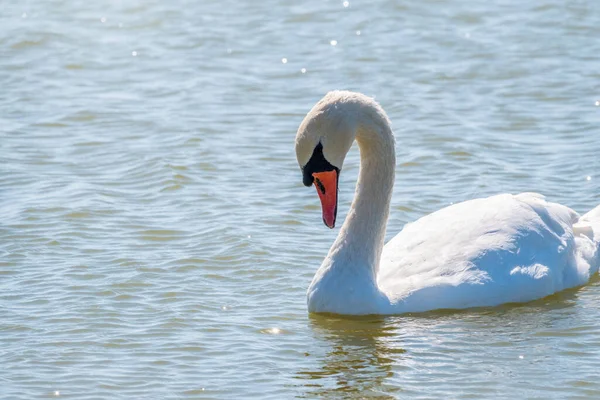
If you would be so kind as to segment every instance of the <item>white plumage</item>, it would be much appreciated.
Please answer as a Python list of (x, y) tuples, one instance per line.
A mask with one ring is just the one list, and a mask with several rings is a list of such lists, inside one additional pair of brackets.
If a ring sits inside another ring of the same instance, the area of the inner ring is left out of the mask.
[(599, 268), (598, 250), (600, 239), (600, 206), (581, 217), (568, 207), (547, 201), (540, 194), (526, 193), (517, 195), (505, 194), (463, 202), (440, 210), (409, 224), (387, 244), (383, 246), (394, 177), (395, 156), (393, 135), (385, 112), (374, 100), (358, 93), (336, 91), (328, 94), (309, 112), (299, 129), (296, 141), (297, 157), (301, 166), (307, 162), (316, 144), (322, 143), (324, 156), (335, 166), (341, 169), (344, 158), (354, 138), (358, 142), (361, 154), (361, 167), (354, 200), (338, 236), (308, 289), (308, 307), (310, 312), (328, 312), (342, 314), (396, 314), (446, 308), (455, 309), (497, 305), (510, 302), (524, 302), (543, 297), (564, 289), (585, 284)]
[(440, 308), (461, 308), (496, 305), (509, 302), (524, 302), (543, 297), (567, 288), (584, 284), (598, 268), (596, 257), (597, 243), (585, 235), (574, 235), (573, 225), (578, 221), (578, 215), (567, 207), (545, 201), (543, 197), (536, 194), (524, 193), (519, 195), (503, 194), (487, 198), (471, 200), (448, 207), (426, 216), (407, 226), (384, 247), (378, 279), (381, 290), (389, 295), (394, 310), (422, 311)]

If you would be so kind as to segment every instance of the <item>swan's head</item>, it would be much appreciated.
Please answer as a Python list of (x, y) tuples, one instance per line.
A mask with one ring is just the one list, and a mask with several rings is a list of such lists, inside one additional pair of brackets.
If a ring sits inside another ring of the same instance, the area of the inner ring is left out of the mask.
[(314, 184), (322, 204), (323, 222), (330, 228), (334, 228), (337, 212), (339, 174), (342, 168), (344, 160), (356, 136), (356, 112), (353, 101), (358, 94), (350, 92), (337, 91), (329, 93), (313, 107), (301, 123), (297, 133), (295, 146), (297, 159), (303, 174), (303, 182), (306, 187)]

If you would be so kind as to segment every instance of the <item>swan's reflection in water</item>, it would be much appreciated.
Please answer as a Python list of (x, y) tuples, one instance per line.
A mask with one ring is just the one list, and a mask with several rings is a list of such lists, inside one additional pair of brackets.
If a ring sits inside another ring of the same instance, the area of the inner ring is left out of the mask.
[[(539, 367), (539, 363), (548, 363), (548, 356), (571, 350), (574, 345), (579, 352), (577, 333), (570, 324), (573, 313), (582, 313), (581, 321), (585, 320), (585, 311), (576, 308), (579, 289), (572, 289), (531, 303), (461, 311), (442, 310), (430, 313), (392, 317), (343, 318), (335, 316), (311, 315), (308, 320), (314, 336), (315, 347), (308, 350), (311, 362), (295, 374), (302, 383), (301, 398), (376, 398), (380, 399), (403, 398), (446, 398), (456, 391), (456, 385), (460, 385), (462, 393), (473, 398), (489, 397), (495, 391), (512, 395), (515, 376), (543, 380), (544, 373)], [(573, 344), (566, 340), (564, 335), (573, 335)]]
[(324, 356), (320, 361), (321, 366), (313, 370), (302, 370), (296, 375), (305, 382), (306, 391), (303, 397), (336, 398), (358, 397), (379, 398), (394, 398), (391, 394), (400, 390), (400, 388), (387, 387), (384, 381), (392, 375), (392, 366), (398, 359), (402, 358), (405, 351), (401, 346), (396, 330), (395, 318), (385, 318), (373, 316), (361, 318), (345, 319), (333, 316), (310, 315), (310, 324), (317, 338), (326, 341), (329, 347)]

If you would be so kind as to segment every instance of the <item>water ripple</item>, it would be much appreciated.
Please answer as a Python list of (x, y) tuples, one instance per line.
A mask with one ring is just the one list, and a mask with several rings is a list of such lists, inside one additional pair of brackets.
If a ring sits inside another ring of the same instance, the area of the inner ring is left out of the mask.
[[(583, 212), (600, 203), (597, 127), (600, 122), (597, 86), (599, 41), (593, 40), (600, 15), (589, 3), (534, 2), (517, 9), (501, 3), (461, 4), (336, 1), (287, 4), (279, 0), (263, 2), (80, 2), (25, 2), (0, 14), (0, 87), (0, 356), (1, 398), (274, 398), (421, 398), (598, 397), (598, 282), (523, 306), (384, 318), (341, 319), (330, 316), (308, 317), (304, 292), (336, 233), (323, 228), (315, 192), (302, 186), (293, 148), (294, 133), (305, 112), (330, 88), (358, 90), (377, 97), (391, 116), (397, 139), (397, 175), (388, 238), (411, 221), (441, 207), (470, 198), (502, 192), (537, 191)], [(356, 148), (349, 155), (340, 179), (340, 220), (347, 212), (359, 166)]]

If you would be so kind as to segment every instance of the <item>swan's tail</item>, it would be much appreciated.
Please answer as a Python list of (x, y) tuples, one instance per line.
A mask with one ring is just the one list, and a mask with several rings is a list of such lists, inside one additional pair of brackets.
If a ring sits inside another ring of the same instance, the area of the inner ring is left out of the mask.
[(583, 265), (578, 263), (580, 267), (583, 266), (588, 278), (599, 270), (600, 262), (600, 205), (593, 209), (579, 218), (579, 219), (573, 226), (573, 230), (577, 247), (578, 259), (584, 261)]
[(576, 224), (574, 224), (574, 234), (583, 234), (591, 239), (596, 243), (600, 243), (600, 205), (580, 217)]

